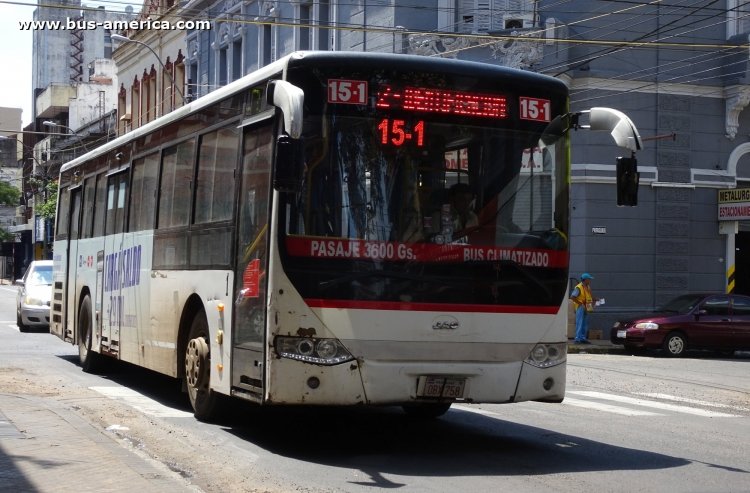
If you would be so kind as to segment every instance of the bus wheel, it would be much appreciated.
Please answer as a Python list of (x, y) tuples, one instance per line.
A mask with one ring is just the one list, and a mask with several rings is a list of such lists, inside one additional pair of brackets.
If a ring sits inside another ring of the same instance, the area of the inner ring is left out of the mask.
[(218, 395), (209, 388), (211, 366), (210, 365), (210, 347), (208, 343), (209, 337), (208, 324), (204, 313), (200, 313), (193, 319), (185, 354), (185, 378), (188, 395), (196, 418), (202, 421), (208, 421), (215, 417)]
[(91, 373), (96, 372), (100, 365), (99, 355), (92, 350), (93, 330), (91, 301), (90, 296), (86, 295), (83, 300), (79, 309), (78, 318), (78, 342), (79, 362), (84, 372)]
[(435, 403), (413, 404), (406, 404), (401, 407), (408, 416), (419, 418), (425, 418), (430, 419), (439, 417), (446, 413), (451, 406), (450, 402), (446, 403)]

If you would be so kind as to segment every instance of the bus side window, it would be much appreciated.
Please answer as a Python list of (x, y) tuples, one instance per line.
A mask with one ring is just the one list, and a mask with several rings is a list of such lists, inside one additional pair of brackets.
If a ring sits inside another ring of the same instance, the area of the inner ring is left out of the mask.
[(129, 231), (140, 231), (153, 229), (155, 205), (155, 194), (156, 188), (159, 157), (159, 153), (154, 153), (150, 155), (133, 161), (133, 173), (129, 217)]
[(195, 139), (189, 139), (163, 151), (159, 197), (159, 204), (157, 228), (161, 229), (188, 225), (191, 201), (194, 149)]
[(68, 234), (68, 227), (70, 203), (70, 192), (68, 188), (61, 188), (59, 191), (59, 210), (56, 218), (57, 222), (55, 229), (55, 238), (58, 239), (66, 238)]
[(93, 237), (99, 237), (104, 235), (104, 228), (107, 194), (107, 177), (103, 173), (96, 176), (96, 195), (95, 199), (96, 203), (95, 209), (93, 229)]
[(239, 132), (234, 124), (202, 136), (200, 145), (196, 188), (195, 224), (203, 224), (229, 220), (232, 216), (233, 194), (229, 192), (234, 189), (235, 177), (234, 172), (236, 167)]
[(128, 175), (126, 171), (109, 177), (107, 188), (107, 206), (106, 229), (106, 234), (111, 234), (123, 232), (125, 213), (125, 205), (127, 194), (127, 181)]
[(85, 179), (84, 184), (84, 192), (81, 229), (81, 238), (92, 238), (93, 218), (95, 204), (96, 182), (96, 177), (92, 176)]

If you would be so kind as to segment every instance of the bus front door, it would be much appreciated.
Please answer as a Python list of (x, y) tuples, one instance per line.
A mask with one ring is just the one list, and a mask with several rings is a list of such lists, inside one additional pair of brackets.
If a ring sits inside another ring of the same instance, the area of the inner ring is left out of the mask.
[(243, 138), (243, 153), (238, 216), (237, 251), (233, 305), (234, 321), (232, 367), (232, 385), (243, 390), (245, 394), (260, 401), (263, 395), (263, 367), (266, 332), (266, 318), (268, 243), (268, 231), (270, 179), (273, 136), (269, 119), (263, 124), (245, 128)]
[[(77, 306), (76, 293), (77, 269), (79, 264), (78, 253), (78, 241), (79, 237), (82, 194), (82, 187), (70, 189), (70, 202), (68, 230), (68, 239), (65, 252), (55, 252), (56, 255), (62, 255), (60, 261), (66, 264), (64, 281), (62, 285), (62, 292), (58, 292), (57, 282), (53, 283), (53, 315), (50, 327), (53, 334), (67, 341), (74, 342), (76, 307)], [(56, 321), (57, 316), (66, 322), (61, 324)]]

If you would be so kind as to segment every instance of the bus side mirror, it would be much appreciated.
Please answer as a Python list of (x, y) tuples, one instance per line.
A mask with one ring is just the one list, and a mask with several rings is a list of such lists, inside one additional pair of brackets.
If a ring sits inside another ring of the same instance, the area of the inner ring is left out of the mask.
[(275, 166), (275, 173), (273, 183), (274, 188), (283, 192), (296, 192), (300, 191), (305, 168), (304, 159), (303, 144), (301, 139), (294, 139), (285, 134), (281, 134), (277, 140)]
[(272, 80), (268, 83), (266, 92), (267, 102), (280, 109), (283, 117), (284, 126), (284, 130), (291, 138), (297, 139), (302, 135), (303, 127), (303, 118), (304, 92), (298, 87), (284, 80)]
[(639, 174), (637, 171), (637, 161), (635, 157), (625, 158), (627, 157), (618, 157), (616, 161), (617, 195), (617, 206), (636, 206), (639, 182)]

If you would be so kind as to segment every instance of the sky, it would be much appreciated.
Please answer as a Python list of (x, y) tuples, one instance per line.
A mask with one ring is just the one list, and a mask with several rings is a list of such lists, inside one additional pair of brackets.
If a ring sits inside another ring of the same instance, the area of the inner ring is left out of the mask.
[(31, 107), (32, 99), (31, 90), (32, 68), (32, 31), (20, 31), (19, 21), (29, 21), (33, 19), (34, 4), (28, 0), (20, 0), (16, 3), (28, 2), (28, 5), (15, 5), (0, 3), (0, 66), (4, 72), (2, 85), (0, 89), (0, 107), (23, 108), (22, 121), (24, 126), (31, 122)]

